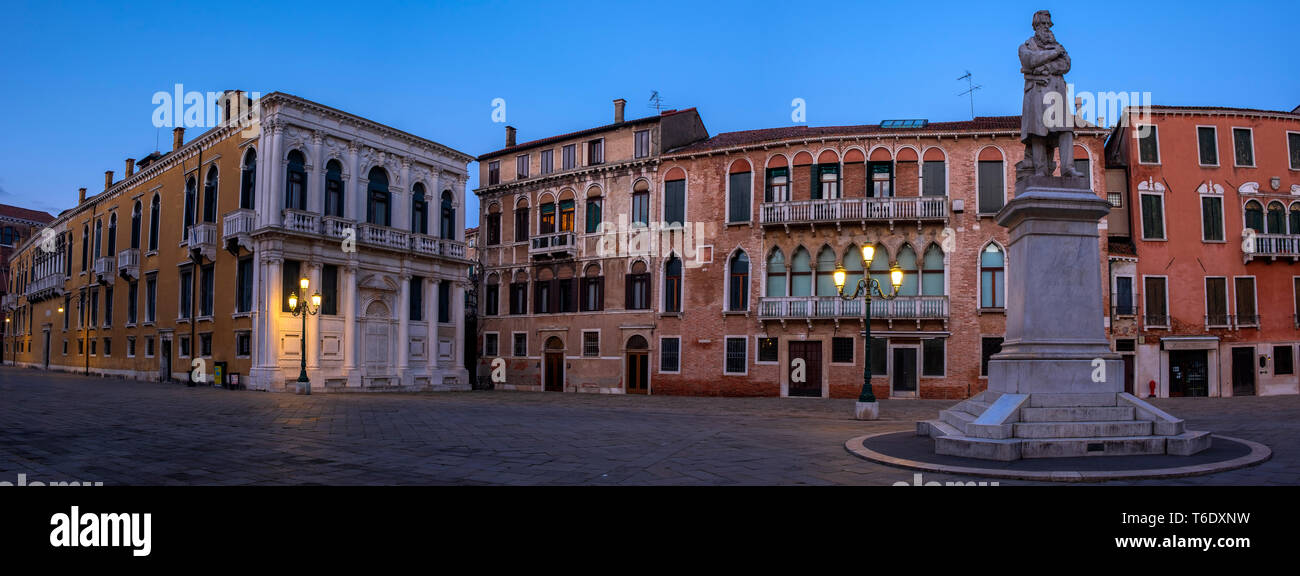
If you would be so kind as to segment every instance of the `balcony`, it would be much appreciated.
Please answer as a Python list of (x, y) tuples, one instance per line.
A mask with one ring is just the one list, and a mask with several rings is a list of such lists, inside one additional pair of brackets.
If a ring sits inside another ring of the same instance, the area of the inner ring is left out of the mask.
[(116, 275), (116, 271), (114, 258), (110, 256), (95, 258), (93, 268), (94, 274), (98, 281), (104, 283), (112, 283)]
[(1288, 258), (1294, 261), (1300, 260), (1300, 234), (1256, 234), (1254, 244), (1255, 251), (1244, 253), (1244, 260), (1248, 262), (1253, 259), (1266, 258), (1273, 260), (1280, 258)]
[(2, 299), (0, 299), (0, 306), (5, 310), (11, 310), (17, 307), (18, 303), (19, 294), (13, 293), (9, 293), (4, 295)]
[(215, 259), (217, 240), (217, 235), (216, 224), (212, 222), (205, 222), (191, 226), (188, 231), (186, 236), (189, 250), (193, 253), (197, 253), (203, 258), (210, 261)]
[(320, 233), (320, 215), (315, 213), (289, 208), (283, 209), (283, 226), (290, 231), (311, 234), (316, 234)]
[(765, 226), (775, 226), (833, 224), (838, 227), (843, 224), (858, 222), (864, 226), (869, 222), (889, 223), (891, 231), (897, 221), (916, 222), (919, 228), (922, 222), (946, 222), (950, 213), (948, 199), (944, 197), (909, 197), (905, 198), (847, 198), (771, 203), (765, 203), (760, 206), (760, 223)]
[[(545, 258), (558, 258), (572, 256), (577, 251), (576, 234), (571, 231), (567, 231), (536, 236), (530, 239), (529, 250), (529, 256)], [(463, 251), (460, 257), (464, 258)]]
[(139, 279), (140, 254), (140, 250), (132, 248), (120, 251), (117, 256), (117, 264), (118, 272), (123, 278), (134, 279)]
[[(759, 302), (759, 320), (805, 320), (809, 321), (821, 319), (842, 320), (862, 319), (863, 315), (862, 300), (844, 300), (836, 296), (801, 296), (797, 297), (762, 297)], [(876, 299), (871, 302), (871, 315), (873, 320), (945, 320), (949, 318), (949, 298), (945, 296), (901, 296), (893, 300)]]
[(251, 239), (251, 235), (256, 225), (256, 211), (249, 209), (240, 209), (226, 214), (223, 218), (222, 229), (222, 239), (226, 250), (237, 256), (241, 247), (251, 252), (253, 248)]
[(341, 240), (349, 237), (349, 230), (355, 240), (356, 224), (354, 220), (344, 218), (336, 216), (324, 216), (321, 221), (322, 225), (321, 233), (328, 237)]
[(410, 233), (388, 227), (367, 223), (357, 225), (357, 241), (364, 244), (402, 251), (406, 251), (410, 249), (409, 239)]
[[(62, 296), (64, 292), (64, 287), (65, 277), (60, 273), (56, 273), (44, 277), (28, 284), (24, 293), (25, 296), (29, 302), (34, 302)], [(9, 307), (16, 303), (18, 294), (6, 294), (6, 297), (13, 300)]]
[(466, 243), (447, 239), (439, 239), (440, 248), (439, 251), (441, 255), (454, 258), (462, 259), (466, 259)]

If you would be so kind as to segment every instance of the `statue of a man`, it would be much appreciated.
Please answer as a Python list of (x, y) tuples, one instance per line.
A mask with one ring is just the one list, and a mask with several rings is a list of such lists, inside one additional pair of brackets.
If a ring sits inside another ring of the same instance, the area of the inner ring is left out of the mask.
[(1055, 170), (1054, 151), (1060, 149), (1062, 162), (1061, 175), (1068, 177), (1081, 176), (1073, 167), (1073, 129), (1074, 119), (1071, 107), (1065, 101), (1067, 91), (1064, 76), (1071, 68), (1070, 58), (1063, 46), (1057, 42), (1051, 29), (1053, 25), (1050, 12), (1043, 10), (1035, 13), (1032, 20), (1034, 35), (1018, 48), (1021, 68), (1025, 80), (1021, 132), (1021, 138), (1026, 146), (1025, 158), (1017, 167), (1018, 176), (1028, 174), (1051, 176)]

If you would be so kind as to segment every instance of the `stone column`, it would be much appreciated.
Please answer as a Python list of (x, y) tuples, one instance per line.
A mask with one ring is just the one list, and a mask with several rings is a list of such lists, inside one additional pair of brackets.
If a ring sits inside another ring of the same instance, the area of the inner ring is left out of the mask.
[[(455, 210), (455, 218), (454, 218), (456, 229), (455, 233), (451, 235), (453, 239), (464, 241), (464, 229), (465, 209), (466, 205), (465, 198), (465, 188), (467, 180), (466, 175), (458, 175), (455, 180), (456, 184), (453, 190), (453, 206)], [(575, 205), (578, 200), (575, 197)], [(575, 228), (578, 226), (575, 221)]]
[(392, 227), (403, 230), (410, 230), (412, 207), (412, 186), (410, 178), (410, 159), (405, 157), (401, 159), (399, 186), (391, 187), (392, 197), (393, 216)]
[(358, 213), (358, 206), (364, 206), (360, 199), (364, 197), (363, 192), (358, 189), (359, 151), (359, 143), (354, 140), (349, 142), (348, 149), (348, 158), (345, 170), (346, 188), (344, 192), (344, 217), (357, 221), (364, 219), (364, 211)]
[(404, 271), (400, 276), (399, 299), (397, 308), (399, 316), (398, 320), (399, 328), (397, 345), (398, 375), (403, 385), (409, 385), (408, 378), (409, 369), (410, 331), (409, 321), (410, 311), (410, 287), (412, 275)]
[(312, 136), (310, 147), (308, 186), (307, 192), (308, 200), (307, 205), (308, 211), (318, 214), (323, 214), (324, 208), (325, 173), (323, 155), (323, 132), (315, 131)]
[(285, 188), (286, 184), (284, 177), (286, 173), (287, 162), (282, 151), (282, 133), (284, 128), (283, 124), (277, 122), (272, 125), (272, 137), (270, 154), (265, 161), (268, 166), (268, 185), (262, 194), (267, 198), (266, 211), (263, 217), (265, 222), (272, 226), (281, 226), (282, 222)]
[[(451, 300), (451, 315), (450, 319), (455, 325), (455, 337), (452, 347), (453, 364), (458, 372), (465, 372), (464, 356), (461, 349), (464, 345), (465, 333), (465, 304), (464, 300), (465, 290), (465, 283), (460, 280), (453, 282), (450, 296)], [(462, 374), (461, 379), (462, 383), (467, 382)]]
[(429, 235), (436, 238), (441, 238), (440, 197), (442, 189), (440, 179), (441, 173), (436, 167), (430, 171), (430, 183), (431, 189), (427, 191), (426, 199), (429, 224)]
[(356, 366), (356, 357), (354, 345), (357, 338), (357, 327), (358, 319), (356, 314), (358, 291), (356, 283), (356, 267), (352, 264), (348, 264), (345, 269), (344, 276), (344, 301), (342, 306), (344, 314), (344, 374), (348, 379), (350, 386)]
[(441, 376), (438, 372), (439, 364), (439, 345), (440, 333), (437, 315), (437, 297), (442, 280), (434, 276), (428, 283), (426, 294), (428, 295), (426, 308), (431, 314), (427, 317), (429, 335), (427, 339), (428, 345), (427, 362), (431, 386), (441, 386)]

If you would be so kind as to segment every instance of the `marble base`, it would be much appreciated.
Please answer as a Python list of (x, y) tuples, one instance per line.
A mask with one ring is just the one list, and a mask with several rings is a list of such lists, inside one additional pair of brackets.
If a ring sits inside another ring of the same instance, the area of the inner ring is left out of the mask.
[(856, 402), (854, 414), (855, 419), (860, 420), (875, 420), (879, 419), (879, 402)]

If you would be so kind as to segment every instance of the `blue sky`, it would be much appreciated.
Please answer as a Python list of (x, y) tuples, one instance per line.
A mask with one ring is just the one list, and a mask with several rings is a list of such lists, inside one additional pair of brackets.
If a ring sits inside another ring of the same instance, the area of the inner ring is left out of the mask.
[[(804, 98), (809, 125), (874, 123), (887, 118), (967, 119), (971, 112), (958, 77), (969, 69), (980, 86), (974, 105), (977, 115), (1019, 114), (1022, 85), (1015, 49), (1029, 34), (1033, 10), (1052, 9), (1058, 38), (1070, 52), (1075, 70), (1066, 78), (1082, 91), (1150, 91), (1155, 104), (1216, 105), (1289, 110), (1300, 104), (1300, 62), (1293, 49), (1293, 6), (1288, 2), (1236, 3), (1183, 1), (1115, 2), (697, 2), (529, 2), (435, 3), (331, 2), (276, 4), (186, 3), (8, 3), (0, 29), (0, 135), (0, 202), (56, 212), (74, 205), (78, 186), (99, 191), (105, 170), (121, 172), (123, 159), (170, 147), (170, 132), (151, 125), (152, 94), (183, 84), (187, 90), (283, 91), (309, 98), (477, 155), (503, 145), (503, 125), (491, 122), (492, 99), (505, 98), (508, 123), (518, 127), (521, 141), (611, 122), (613, 98), (627, 98), (629, 118), (651, 114), (646, 98), (657, 89), (670, 107), (698, 107), (711, 133), (791, 124), (791, 99)], [(476, 206), (472, 198), (467, 225), (475, 225)]]

